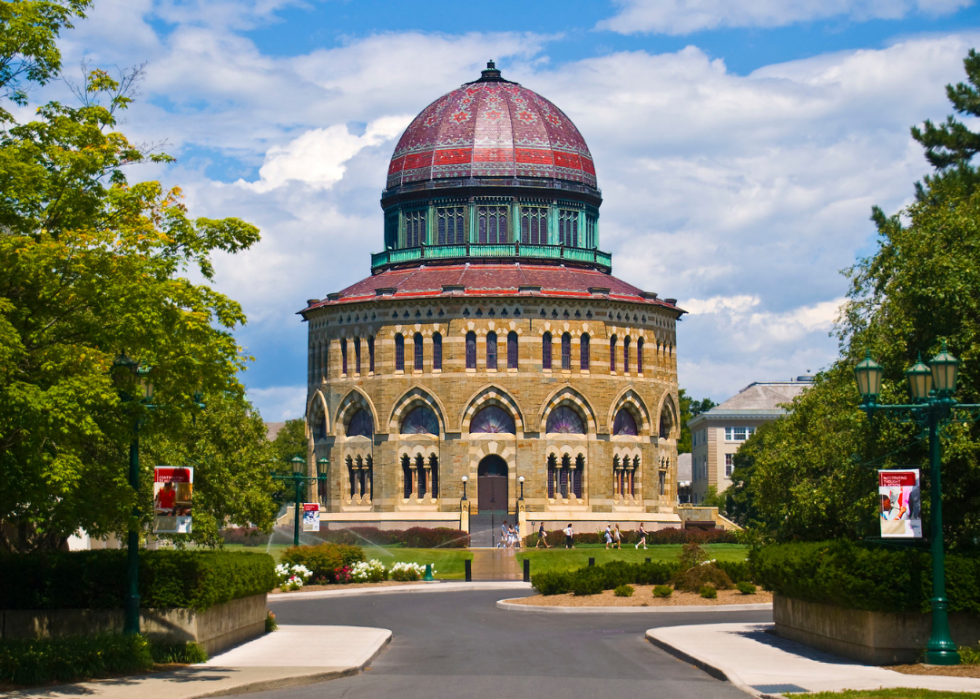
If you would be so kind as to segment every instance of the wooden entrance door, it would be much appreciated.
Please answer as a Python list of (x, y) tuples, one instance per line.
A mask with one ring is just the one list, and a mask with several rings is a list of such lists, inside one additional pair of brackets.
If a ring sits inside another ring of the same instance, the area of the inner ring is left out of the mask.
[(499, 512), (506, 513), (508, 509), (508, 468), (506, 462), (498, 456), (492, 455), (485, 458), (478, 467), (478, 508), (480, 512)]

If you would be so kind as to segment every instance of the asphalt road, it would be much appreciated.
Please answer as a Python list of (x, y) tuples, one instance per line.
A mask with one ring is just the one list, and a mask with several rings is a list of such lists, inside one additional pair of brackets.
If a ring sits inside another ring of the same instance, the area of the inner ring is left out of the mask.
[(645, 630), (658, 626), (709, 623), (771, 621), (771, 612), (743, 612), (598, 615), (530, 614), (497, 610), (495, 602), (509, 594), (491, 591), (377, 595), (304, 601), (270, 602), (280, 624), (331, 624), (373, 626), (393, 630), (392, 642), (363, 674), (310, 686), (252, 694), (255, 699), (310, 699), (318, 697), (425, 699), (448, 697), (455, 699), (534, 699), (541, 697), (600, 699), (643, 697), (673, 699), (720, 697), (743, 698), (747, 695), (656, 648), (643, 638)]

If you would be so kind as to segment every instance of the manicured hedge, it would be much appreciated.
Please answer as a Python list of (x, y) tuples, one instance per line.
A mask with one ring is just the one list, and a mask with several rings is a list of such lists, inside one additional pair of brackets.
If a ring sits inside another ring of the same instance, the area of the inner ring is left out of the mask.
[[(651, 546), (655, 545), (697, 543), (704, 544), (727, 543), (738, 543), (735, 532), (717, 528), (708, 530), (672, 528), (668, 528), (652, 532), (647, 532), (647, 544)], [(595, 532), (576, 532), (574, 538), (575, 544), (604, 544), (604, 530)], [(553, 547), (564, 547), (565, 535), (563, 530), (547, 531), (547, 543)], [(634, 530), (622, 532), (622, 545), (633, 545), (639, 542), (640, 538), (639, 532)], [(532, 548), (538, 544), (538, 535), (536, 531), (524, 538), (524, 546)]]
[[(445, 527), (433, 528), (414, 527), (404, 530), (382, 530), (375, 527), (352, 527), (345, 529), (304, 533), (304, 539), (313, 538), (325, 543), (329, 543), (361, 546), (373, 544), (384, 546), (399, 545), (410, 548), (465, 548), (469, 546), (469, 535), (457, 529)], [(228, 529), (221, 532), (225, 544), (242, 544), (246, 546), (265, 546), (270, 538), (258, 530), (254, 529)]]
[[(622, 585), (660, 585), (674, 582), (681, 568), (678, 561), (658, 561), (647, 563), (630, 563), (623, 561), (613, 561), (601, 566), (586, 566), (574, 571), (547, 571), (536, 574), (532, 573), (531, 585), (543, 595), (552, 595), (573, 592), (577, 594), (595, 594), (600, 591), (614, 589)], [(751, 582), (750, 568), (745, 562), (715, 562), (716, 567), (726, 572), (733, 583)]]
[(8, 682), (17, 685), (37, 685), (56, 681), (67, 682), (103, 677), (111, 674), (145, 672), (154, 666), (151, 644), (141, 635), (106, 635), (46, 639), (0, 640), (0, 682)]
[[(123, 609), (126, 590), (126, 550), (97, 550), (91, 551), (0, 555), (0, 609)], [(274, 585), (274, 559), (266, 554), (239, 552), (158, 550), (140, 552), (139, 590), (142, 608), (182, 607), (202, 610), (221, 603), (270, 591)]]
[(314, 546), (307, 546), (291, 547), (283, 551), (281, 558), (282, 562), (294, 565), (299, 564), (310, 570), (312, 574), (309, 582), (318, 583), (322, 582), (337, 583), (336, 574), (337, 569), (344, 567), (349, 567), (358, 562), (365, 560), (364, 551), (359, 547), (340, 544), (325, 543)]
[[(750, 552), (750, 562), (756, 581), (766, 589), (791, 598), (869, 611), (928, 612), (931, 593), (931, 559), (928, 553), (912, 549), (901, 549), (836, 541), (772, 545)], [(946, 555), (946, 584), (950, 611), (980, 613), (980, 559), (974, 556)]]

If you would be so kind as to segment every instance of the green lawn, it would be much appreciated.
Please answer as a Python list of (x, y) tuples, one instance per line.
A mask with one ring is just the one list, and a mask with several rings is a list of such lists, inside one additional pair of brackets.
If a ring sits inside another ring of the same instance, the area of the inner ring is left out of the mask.
[[(410, 562), (422, 564), (432, 563), (436, 572), (435, 577), (439, 579), (464, 579), (464, 560), (472, 559), (472, 553), (466, 550), (439, 548), (431, 549), (403, 548), (395, 546), (381, 547), (370, 545), (361, 545), (367, 559), (379, 559), (388, 569), (396, 562)], [(225, 545), (225, 550), (236, 551), (266, 552), (267, 546), (247, 547), (240, 545)], [(287, 545), (273, 544), (268, 547), (268, 552), (279, 562), (283, 550), (291, 547)]]
[(800, 694), (793, 694), (789, 696), (804, 696), (808, 699), (980, 699), (980, 693), (952, 692), (901, 688), (899, 689), (855, 690), (846, 690), (842, 692), (827, 692)]
[[(531, 573), (553, 570), (574, 570), (587, 565), (590, 557), (596, 558), (596, 565), (601, 565), (614, 560), (622, 560), (632, 563), (642, 563), (647, 558), (656, 561), (677, 560), (683, 545), (665, 545), (651, 546), (646, 550), (638, 550), (629, 545), (620, 550), (614, 549), (606, 549), (602, 546), (588, 547), (577, 547), (571, 550), (555, 547), (548, 549), (519, 549), (516, 554), (519, 562), (526, 558), (531, 560)], [(713, 544), (704, 546), (710, 557), (721, 561), (745, 561), (749, 547), (736, 544)]]

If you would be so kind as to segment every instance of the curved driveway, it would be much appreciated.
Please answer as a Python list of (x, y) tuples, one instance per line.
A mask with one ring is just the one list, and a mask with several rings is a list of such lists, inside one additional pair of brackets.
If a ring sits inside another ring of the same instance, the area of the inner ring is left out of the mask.
[(425, 699), (448, 697), (455, 699), (532, 699), (550, 697), (595, 699), (644, 697), (685, 698), (728, 697), (744, 699), (745, 694), (652, 646), (644, 637), (645, 630), (659, 626), (707, 623), (771, 621), (771, 612), (652, 613), (636, 614), (537, 614), (506, 611), (495, 608), (496, 600), (516, 595), (512, 592), (478, 591), (413, 594), (385, 594), (301, 601), (270, 602), (280, 624), (328, 624), (382, 627), (393, 631), (392, 642), (363, 674), (315, 685), (253, 694), (256, 699), (319, 697)]

